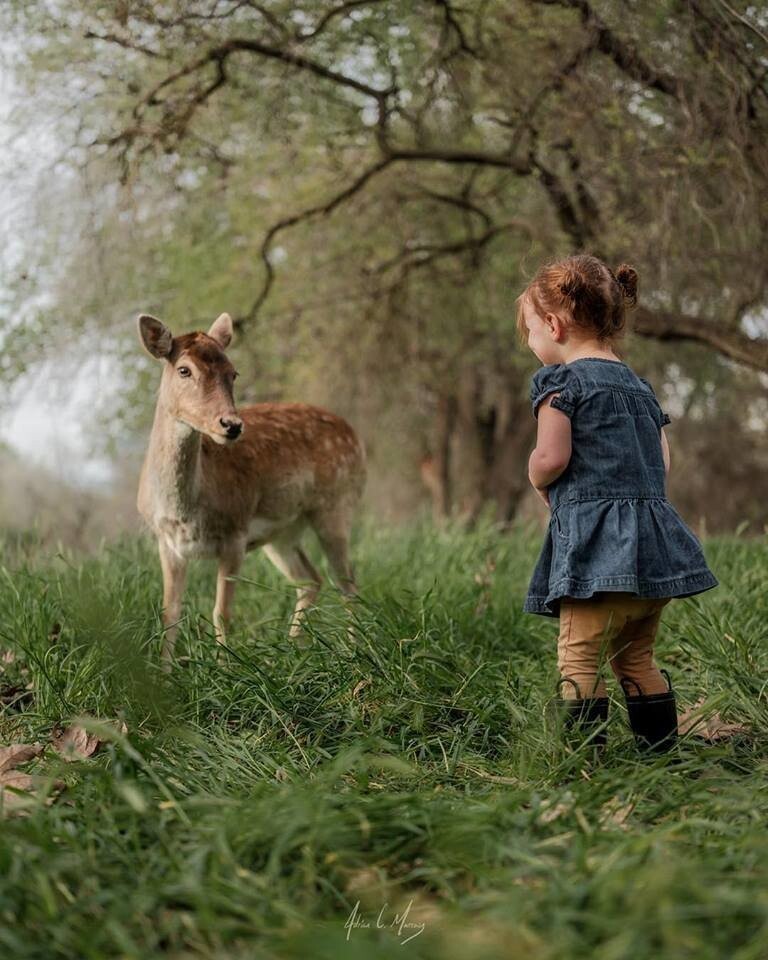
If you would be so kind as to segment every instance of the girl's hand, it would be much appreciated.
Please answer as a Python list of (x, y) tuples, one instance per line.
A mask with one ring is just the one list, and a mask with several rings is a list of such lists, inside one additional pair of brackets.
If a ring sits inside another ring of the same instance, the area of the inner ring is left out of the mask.
[(548, 488), (538, 488), (534, 487), (537, 494), (544, 502), (549, 509), (549, 505), (550, 507), (549, 500)]

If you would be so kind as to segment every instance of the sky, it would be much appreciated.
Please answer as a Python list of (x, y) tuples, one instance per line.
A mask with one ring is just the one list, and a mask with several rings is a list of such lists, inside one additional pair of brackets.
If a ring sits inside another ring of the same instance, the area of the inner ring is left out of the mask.
[[(0, 398), (0, 440), (10, 445), (26, 459), (40, 463), (73, 483), (88, 486), (108, 483), (112, 476), (112, 467), (108, 458), (93, 452), (98, 446), (98, 439), (89, 434), (90, 413), (95, 405), (103, 403), (105, 394), (114, 378), (103, 362), (96, 359), (80, 366), (75, 377), (61, 385), (46, 367), (36, 369)], [(13, 76), (11, 65), (13, 51), (8, 46), (9, 40), (0, 40), (0, 222), (3, 226), (0, 260), (0, 301), (9, 277), (24, 272), (22, 237), (40, 217), (44, 198), (45, 178), (50, 176), (59, 145), (42, 124), (34, 125), (35, 114), (24, 101)], [(19, 129), (19, 115), (24, 121), (23, 133)]]

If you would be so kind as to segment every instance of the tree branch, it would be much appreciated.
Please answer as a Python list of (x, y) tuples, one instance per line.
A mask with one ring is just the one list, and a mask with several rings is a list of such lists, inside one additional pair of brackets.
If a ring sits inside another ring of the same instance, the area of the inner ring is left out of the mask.
[(529, 223), (518, 219), (514, 219), (505, 223), (492, 226), (482, 234), (476, 237), (468, 237), (442, 244), (416, 244), (404, 247), (399, 253), (368, 271), (371, 273), (382, 274), (396, 266), (402, 266), (405, 271), (424, 266), (440, 258), (469, 251), (476, 254), (497, 237), (502, 234), (514, 230), (522, 230), (532, 237), (533, 231)]
[(349, 0), (328, 11), (324, 14), (313, 29), (305, 33), (297, 33), (296, 38), (297, 42), (304, 42), (314, 38), (322, 32), (325, 28), (334, 18), (346, 16), (350, 12), (355, 9), (364, 6), (370, 6), (376, 4), (385, 3), (389, 0)]
[(269, 59), (274, 59), (333, 82), (346, 88), (351, 89), (382, 104), (393, 91), (389, 89), (380, 89), (341, 73), (300, 54), (253, 39), (243, 38), (233, 38), (209, 50), (198, 58), (182, 67), (156, 84), (144, 98), (134, 109), (133, 114), (136, 119), (140, 118), (145, 108), (158, 104), (157, 96), (160, 92), (177, 81), (196, 73), (212, 63), (221, 65), (233, 54), (239, 52), (254, 53)]
[(260, 255), (265, 267), (265, 278), (262, 288), (252, 306), (246, 315), (235, 320), (235, 328), (240, 330), (255, 320), (261, 307), (267, 298), (274, 282), (274, 270), (269, 257), (270, 251), (275, 238), (285, 229), (318, 216), (328, 215), (340, 205), (358, 192), (374, 177), (392, 164), (393, 158), (385, 157), (370, 166), (347, 187), (325, 203), (313, 207), (279, 221), (270, 228), (265, 236), (260, 249)]
[(462, 26), (457, 17), (451, 5), (450, 0), (431, 0), (432, 3), (442, 9), (444, 13), (446, 27), (454, 32), (458, 42), (458, 48), (461, 52), (466, 53), (472, 56), (477, 56), (477, 52), (470, 44), (467, 39)]
[(155, 59), (168, 59), (167, 55), (159, 52), (140, 44), (133, 42), (114, 33), (100, 34), (88, 29), (83, 36), (87, 39), (93, 39), (108, 43), (116, 44), (124, 48), (140, 52)]
[(768, 372), (768, 339), (754, 339), (736, 330), (686, 314), (676, 314), (639, 306), (635, 309), (633, 328), (640, 335), (661, 340), (684, 340), (696, 342), (712, 348), (732, 360), (759, 371)]
[(612, 59), (621, 70), (633, 79), (648, 86), (675, 98), (679, 96), (679, 81), (673, 75), (654, 68), (645, 61), (634, 46), (618, 37), (594, 11), (587, 0), (535, 0), (542, 5), (557, 5), (578, 11), (584, 24), (595, 32), (597, 48)]

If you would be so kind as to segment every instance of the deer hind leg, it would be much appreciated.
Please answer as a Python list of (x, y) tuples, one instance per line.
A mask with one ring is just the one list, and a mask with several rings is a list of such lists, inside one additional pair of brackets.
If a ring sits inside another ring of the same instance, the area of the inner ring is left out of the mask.
[(335, 582), (344, 595), (348, 597), (357, 595), (357, 588), (353, 570), (349, 559), (350, 517), (351, 511), (338, 507), (334, 510), (313, 515), (311, 522), (331, 568)]
[(163, 581), (163, 613), (164, 635), (161, 658), (162, 662), (162, 669), (166, 672), (170, 671), (178, 625), (181, 614), (182, 602), (186, 579), (187, 562), (172, 551), (162, 540), (158, 542)]
[[(349, 558), (350, 512), (338, 510), (331, 513), (318, 515), (313, 518), (313, 525), (332, 572), (335, 581), (342, 593), (347, 613), (351, 618), (350, 602), (358, 593), (354, 572)], [(354, 624), (350, 621), (347, 628), (348, 638), (353, 642), (357, 639), (355, 635)]]
[(296, 584), (297, 600), (292, 617), (289, 635), (294, 638), (300, 634), (304, 611), (313, 605), (321, 588), (322, 579), (298, 543), (277, 541), (264, 545), (263, 550), (272, 563), (292, 582)]

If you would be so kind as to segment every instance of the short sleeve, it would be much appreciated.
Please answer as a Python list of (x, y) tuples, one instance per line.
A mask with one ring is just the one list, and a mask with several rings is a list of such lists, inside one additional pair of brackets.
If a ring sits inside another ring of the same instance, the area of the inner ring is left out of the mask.
[(670, 423), (671, 419), (667, 413), (662, 410), (654, 391), (651, 385), (647, 379), (640, 377), (637, 378), (647, 386), (653, 397), (656, 408), (660, 419), (659, 424), (660, 428)]
[(551, 406), (562, 411), (571, 419), (575, 410), (579, 394), (577, 377), (571, 369), (565, 364), (551, 364), (540, 368), (534, 375), (531, 382), (530, 396), (534, 417), (538, 417), (538, 410), (541, 403), (549, 394), (557, 392), (559, 395), (552, 400)]

